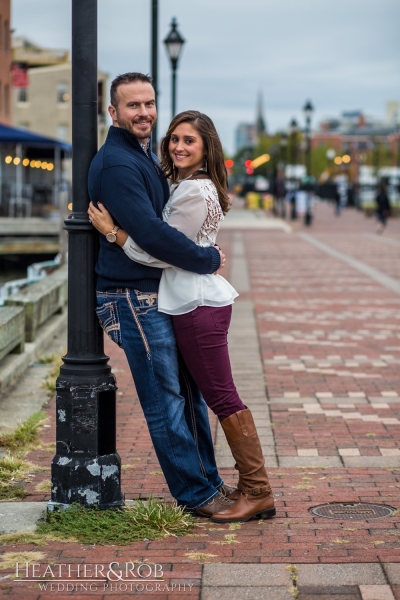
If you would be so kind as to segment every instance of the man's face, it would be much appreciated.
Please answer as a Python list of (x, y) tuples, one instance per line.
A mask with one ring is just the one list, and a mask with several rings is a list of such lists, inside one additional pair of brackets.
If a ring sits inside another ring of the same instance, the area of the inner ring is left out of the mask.
[(118, 103), (117, 107), (109, 106), (109, 113), (113, 121), (113, 125), (124, 129), (137, 137), (141, 141), (149, 138), (157, 118), (157, 113), (155, 103), (155, 91), (150, 83), (140, 81), (121, 85), (117, 87)]

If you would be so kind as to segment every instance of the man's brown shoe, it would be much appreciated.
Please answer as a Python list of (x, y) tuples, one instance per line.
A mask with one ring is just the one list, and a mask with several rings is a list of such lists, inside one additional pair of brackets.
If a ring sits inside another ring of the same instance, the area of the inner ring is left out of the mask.
[(216, 512), (224, 511), (233, 505), (233, 501), (227, 498), (221, 494), (217, 495), (210, 502), (203, 506), (202, 506), (194, 511), (194, 515), (209, 518)]
[(235, 501), (239, 498), (240, 494), (240, 490), (239, 489), (235, 487), (229, 486), (226, 484), (222, 484), (218, 489), (218, 490), (222, 495), (231, 500)]

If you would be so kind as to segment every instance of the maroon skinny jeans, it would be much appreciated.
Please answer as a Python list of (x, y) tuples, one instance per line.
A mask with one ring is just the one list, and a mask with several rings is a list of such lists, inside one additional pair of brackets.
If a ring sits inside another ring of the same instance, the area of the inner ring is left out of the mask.
[(232, 305), (222, 307), (201, 306), (186, 314), (172, 316), (173, 324), (178, 347), (187, 366), (192, 376), (199, 388), (208, 406), (217, 416), (220, 422), (235, 413), (246, 408), (239, 396), (233, 380), (228, 350), (227, 336), (232, 314)]

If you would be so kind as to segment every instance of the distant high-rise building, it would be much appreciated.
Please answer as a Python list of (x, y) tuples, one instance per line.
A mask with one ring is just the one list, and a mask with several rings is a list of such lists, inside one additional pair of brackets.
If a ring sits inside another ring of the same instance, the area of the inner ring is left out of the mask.
[(0, 122), (6, 124), (11, 124), (11, 65), (12, 61), (11, 46), (10, 21), (10, 0), (0, 0)]
[(386, 107), (386, 122), (392, 125), (395, 125), (399, 123), (399, 102), (397, 101), (392, 100), (387, 102)]
[(252, 147), (256, 144), (257, 140), (257, 135), (256, 126), (253, 124), (244, 123), (240, 123), (236, 128), (235, 137), (235, 148), (236, 152), (240, 151), (243, 148)]

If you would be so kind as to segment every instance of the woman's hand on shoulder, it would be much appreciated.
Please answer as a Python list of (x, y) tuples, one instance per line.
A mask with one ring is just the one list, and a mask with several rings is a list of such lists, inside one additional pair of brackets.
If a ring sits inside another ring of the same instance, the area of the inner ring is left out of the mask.
[(108, 210), (100, 203), (98, 203), (98, 208), (95, 207), (91, 201), (88, 210), (89, 220), (92, 224), (98, 231), (104, 235), (112, 231), (114, 227), (114, 223), (112, 218)]

